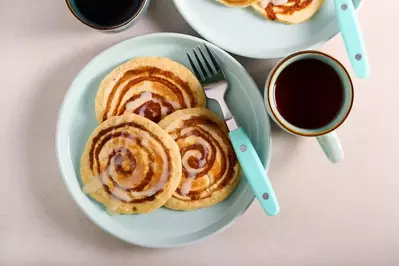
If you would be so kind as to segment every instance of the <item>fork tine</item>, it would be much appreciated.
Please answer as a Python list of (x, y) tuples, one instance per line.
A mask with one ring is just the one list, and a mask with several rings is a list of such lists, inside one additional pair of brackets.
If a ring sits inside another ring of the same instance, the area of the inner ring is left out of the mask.
[(208, 77), (206, 76), (210, 77), (206, 70), (205, 69), (201, 61), (200, 60), (200, 59), (196, 50), (194, 49), (193, 48), (194, 55), (196, 59), (198, 64), (200, 67), (202, 71), (204, 78)]
[(222, 72), (220, 67), (213, 53), (209, 47), (205, 44), (204, 45), (205, 47), (213, 64), (217, 72)]
[(212, 67), (209, 63), (208, 59), (205, 56), (200, 46), (198, 44), (198, 49), (200, 53), (202, 58), (206, 65), (208, 70), (208, 72), (210, 75), (215, 74), (216, 74), (218, 73), (214, 71)]
[(198, 78), (196, 79), (202, 80), (202, 77), (200, 73), (194, 63), (188, 51), (186, 53), (190, 64), (192, 69), (193, 69), (194, 72), (196, 77)]

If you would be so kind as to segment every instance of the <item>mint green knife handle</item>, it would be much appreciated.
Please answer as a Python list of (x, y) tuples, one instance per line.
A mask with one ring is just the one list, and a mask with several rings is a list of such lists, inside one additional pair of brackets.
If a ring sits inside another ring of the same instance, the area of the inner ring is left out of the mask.
[(370, 71), (366, 50), (360, 26), (357, 17), (356, 11), (353, 4), (352, 0), (335, 0), (336, 13), (342, 35), (346, 48), (349, 57), (354, 71), (357, 76), (361, 78), (365, 78), (369, 75)]
[(242, 169), (254, 193), (261, 205), (268, 215), (275, 216), (279, 213), (280, 209), (279, 204), (271, 184), (267, 176), (264, 168), (257, 153), (250, 140), (242, 127), (229, 132), (229, 136)]

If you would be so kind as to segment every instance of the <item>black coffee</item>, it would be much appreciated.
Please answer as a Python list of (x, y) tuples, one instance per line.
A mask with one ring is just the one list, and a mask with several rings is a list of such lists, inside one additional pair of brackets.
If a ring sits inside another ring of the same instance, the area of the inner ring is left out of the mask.
[(344, 86), (337, 72), (329, 65), (321, 61), (314, 59), (304, 59), (293, 63), (284, 69), (280, 74), (275, 85), (275, 97), (278, 111), (288, 122), (300, 128), (307, 129), (319, 129), (331, 123), (339, 113), (343, 105), (344, 99)]
[(129, 20), (133, 15), (137, 13), (141, 6), (144, 0), (75, 0), (75, 4), (77, 9), (85, 19), (99, 26), (108, 27), (117, 26)]

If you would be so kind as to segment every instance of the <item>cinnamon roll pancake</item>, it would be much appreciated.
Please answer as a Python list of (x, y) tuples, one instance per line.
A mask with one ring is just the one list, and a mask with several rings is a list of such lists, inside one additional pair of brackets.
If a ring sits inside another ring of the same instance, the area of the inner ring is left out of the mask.
[(284, 23), (289, 24), (298, 24), (306, 21), (313, 17), (319, 10), (322, 6), (325, 0), (262, 0), (252, 5), (255, 10), (261, 14), (267, 19)]
[(147, 213), (160, 207), (172, 196), (181, 181), (182, 168), (179, 148), (173, 139), (160, 126), (145, 118), (129, 112), (121, 116), (112, 117), (99, 125), (92, 134), (81, 158), (81, 178), (84, 185), (83, 190), (100, 203), (104, 204), (111, 213), (129, 214), (136, 213)]
[(172, 113), (176, 110), (197, 107), (204, 107), (206, 102), (203, 90), (197, 78), (184, 66), (167, 58), (159, 57), (140, 57), (131, 60), (121, 65), (108, 74), (100, 84), (96, 98), (95, 107), (97, 120), (100, 122), (104, 121), (110, 117), (121, 115), (126, 112), (134, 113), (147, 118), (155, 122), (159, 122), (164, 117)]
[(246, 7), (251, 5), (252, 4), (259, 2), (259, 0), (216, 0), (227, 6), (234, 7)]
[(158, 124), (169, 133), (176, 142), (179, 147), (182, 164), (182, 178), (178, 188), (171, 198), (165, 205), (167, 208), (178, 210), (190, 210), (207, 207), (221, 202), (231, 194), (238, 183), (240, 178), (239, 169), (239, 164), (229, 139), (226, 125), (215, 115), (207, 109), (203, 108), (192, 108), (178, 111), (165, 118)]

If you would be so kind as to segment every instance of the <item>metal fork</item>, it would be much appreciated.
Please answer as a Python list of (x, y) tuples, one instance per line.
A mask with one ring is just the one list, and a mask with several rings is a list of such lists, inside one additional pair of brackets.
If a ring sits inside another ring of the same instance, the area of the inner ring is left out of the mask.
[[(271, 184), (257, 153), (250, 140), (243, 128), (239, 126), (225, 101), (224, 97), (228, 89), (228, 81), (215, 56), (208, 46), (203, 45), (210, 60), (208, 60), (200, 46), (196, 48), (192, 49), (193, 58), (187, 50), (187, 56), (192, 69), (204, 88), (206, 96), (217, 101), (220, 106), (227, 126), (229, 130), (229, 137), (243, 171), (257, 198), (261, 205), (268, 215), (275, 216), (279, 213), (280, 207)], [(198, 68), (194, 62), (197, 62)]]

